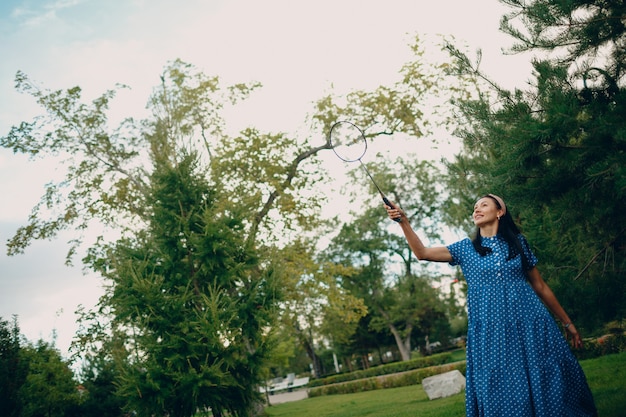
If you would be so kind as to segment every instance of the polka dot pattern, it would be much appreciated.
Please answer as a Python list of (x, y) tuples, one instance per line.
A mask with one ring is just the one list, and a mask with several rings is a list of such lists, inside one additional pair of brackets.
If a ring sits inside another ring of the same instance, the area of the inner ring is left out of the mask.
[[(508, 261), (508, 244), (499, 236), (482, 239), (482, 245), (493, 250), (482, 258), (475, 250), (469, 238), (447, 246), (453, 258), (451, 265), (460, 265), (468, 284), (467, 304), (468, 308), (467, 359), (466, 384), (466, 417), (528, 417), (532, 416), (557, 417), (597, 416), (595, 405), (583, 372), (552, 316), (527, 281), (522, 269), (520, 256)], [(538, 261), (523, 236), (518, 235), (531, 266), (536, 265)]]

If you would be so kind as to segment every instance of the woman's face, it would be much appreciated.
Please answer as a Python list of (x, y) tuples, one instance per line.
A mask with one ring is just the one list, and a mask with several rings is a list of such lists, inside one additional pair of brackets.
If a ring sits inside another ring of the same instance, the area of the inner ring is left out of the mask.
[(477, 201), (474, 207), (473, 216), (473, 220), (475, 225), (479, 227), (495, 222), (497, 222), (499, 214), (500, 216), (503, 210), (499, 209), (498, 208), (495, 201), (491, 198), (487, 197), (483, 197)]

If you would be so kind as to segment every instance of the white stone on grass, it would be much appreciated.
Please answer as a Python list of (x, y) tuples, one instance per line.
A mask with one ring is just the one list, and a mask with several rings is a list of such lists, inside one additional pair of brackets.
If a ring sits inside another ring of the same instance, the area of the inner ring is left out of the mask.
[(422, 379), (422, 385), (424, 390), (430, 400), (446, 397), (460, 393), (465, 387), (466, 382), (464, 376), (457, 370), (452, 371), (429, 377)]

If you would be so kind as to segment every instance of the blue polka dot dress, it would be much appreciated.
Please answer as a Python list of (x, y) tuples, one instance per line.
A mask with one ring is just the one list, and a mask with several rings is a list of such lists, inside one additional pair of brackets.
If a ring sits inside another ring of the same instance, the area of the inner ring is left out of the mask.
[[(447, 246), (453, 258), (451, 265), (459, 265), (467, 281), (468, 289), (467, 303), (468, 309), (467, 360), (466, 381), (466, 416), (505, 417), (528, 417), (532, 416), (559, 417), (597, 416), (594, 401), (581, 368), (551, 314), (529, 284), (522, 269), (520, 255), (507, 262), (508, 246), (505, 240), (499, 236), (482, 239), (482, 246), (491, 248), (492, 252), (482, 257), (476, 252), (469, 238)], [(518, 235), (531, 266), (537, 265), (537, 258), (530, 250), (524, 236)]]

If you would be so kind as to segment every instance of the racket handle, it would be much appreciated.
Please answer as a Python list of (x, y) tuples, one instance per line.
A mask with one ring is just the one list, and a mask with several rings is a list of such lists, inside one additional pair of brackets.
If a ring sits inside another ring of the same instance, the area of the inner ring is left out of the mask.
[[(383, 197), (383, 202), (388, 206), (392, 208), (397, 208), (385, 197)], [(398, 218), (394, 218), (393, 220), (399, 223), (400, 221), (401, 223), (401, 219), (400, 217)]]

